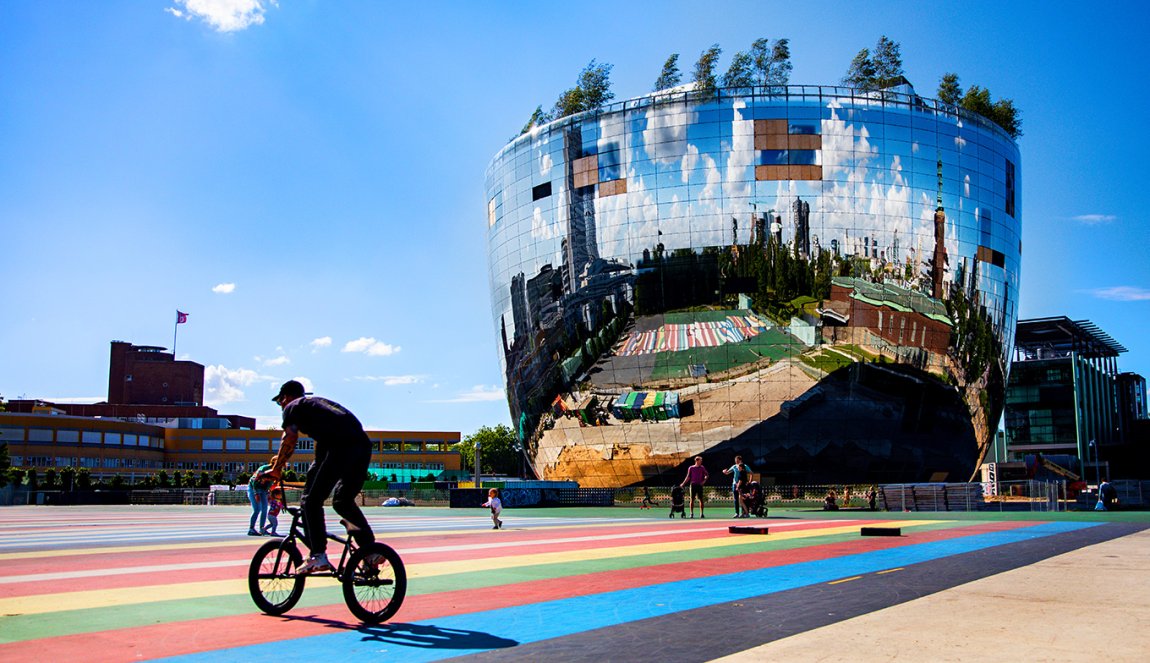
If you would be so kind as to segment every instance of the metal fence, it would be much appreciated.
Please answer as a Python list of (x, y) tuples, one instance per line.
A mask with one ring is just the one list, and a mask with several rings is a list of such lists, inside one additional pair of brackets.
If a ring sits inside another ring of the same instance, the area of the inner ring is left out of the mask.
[[(930, 511), (956, 512), (1015, 511), (1049, 512), (1092, 509), (1097, 499), (1095, 491), (1071, 494), (1065, 481), (1006, 481), (990, 483), (945, 483), (763, 486), (764, 505), (768, 508), (807, 510), (894, 511), (901, 512)], [(0, 495), (0, 504), (39, 504), (44, 505), (111, 504), (248, 505), (247, 490), (169, 489), (74, 492), (13, 490), (9, 485)], [(671, 486), (641, 488), (555, 490), (559, 504), (575, 506), (613, 506), (640, 509), (645, 503), (655, 509), (669, 509), (671, 502)], [(452, 503), (450, 489), (417, 488), (401, 490), (364, 490), (357, 499), (362, 506), (380, 506), (390, 497), (400, 498), (419, 506), (448, 506)], [(1150, 507), (1150, 481), (1120, 481), (1113, 482), (1118, 492), (1120, 509), (1145, 509)], [(704, 491), (707, 507), (717, 515), (724, 510), (734, 514), (734, 496), (726, 486), (707, 486)], [(287, 492), (288, 504), (299, 504), (300, 491), (291, 487)], [(869, 498), (874, 490), (873, 507)]]

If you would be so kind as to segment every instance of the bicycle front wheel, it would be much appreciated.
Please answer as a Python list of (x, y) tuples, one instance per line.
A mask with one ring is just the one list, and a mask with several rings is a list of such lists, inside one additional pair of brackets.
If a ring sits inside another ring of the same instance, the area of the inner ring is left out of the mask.
[(391, 547), (379, 542), (374, 542), (359, 549), (351, 555), (342, 579), (345, 602), (352, 613), (365, 623), (378, 624), (392, 617), (399, 609), (405, 597), (407, 581), (405, 568), (398, 554)]
[(302, 556), (295, 544), (287, 540), (275, 540), (264, 543), (257, 551), (249, 567), (248, 580), (249, 591), (254, 602), (261, 611), (270, 615), (281, 615), (291, 609), (299, 600), (304, 590), (305, 576), (297, 575), (295, 569), (302, 561)]

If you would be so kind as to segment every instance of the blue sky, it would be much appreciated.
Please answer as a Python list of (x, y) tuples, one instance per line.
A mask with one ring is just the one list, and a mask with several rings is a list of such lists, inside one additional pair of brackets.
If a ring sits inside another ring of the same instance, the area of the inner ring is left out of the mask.
[(548, 108), (592, 58), (612, 64), (616, 99), (647, 93), (670, 52), (688, 73), (700, 52), (715, 42), (725, 49), (720, 68), (758, 37), (790, 38), (795, 84), (836, 84), (856, 52), (885, 34), (901, 44), (905, 71), (921, 95), (933, 96), (941, 74), (949, 70), (1022, 108), (1021, 174), (1023, 241), (1021, 317), (1065, 316), (1092, 321), (1126, 347), (1118, 368), (1150, 376), (1150, 285), (1145, 218), (1149, 131), (1139, 127), (1148, 111), (1146, 10), (1137, 3), (700, 2), (454, 3), (321, 2), (317, 0), (24, 0), (0, 5), (0, 396), (94, 403), (106, 397), (109, 341), (172, 346), (176, 308), (191, 315), (179, 329), (177, 355), (207, 366), (207, 405), (274, 425), (278, 408), (269, 401), (280, 381), (295, 377), (355, 410), (369, 428), (474, 432), (479, 426), (509, 423), (488, 292), (484, 171), (492, 156), (518, 131), (538, 104)]

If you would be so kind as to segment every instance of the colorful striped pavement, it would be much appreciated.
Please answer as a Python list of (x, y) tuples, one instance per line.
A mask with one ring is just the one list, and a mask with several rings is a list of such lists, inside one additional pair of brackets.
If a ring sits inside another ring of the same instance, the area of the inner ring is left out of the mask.
[[(345, 654), (427, 661), (480, 653), (526, 659), (567, 650), (564, 643), (600, 642), (607, 660), (645, 660), (652, 642), (637, 646), (627, 634), (659, 637), (660, 629), (696, 614), (718, 614), (749, 601), (801, 592), (847, 602), (855, 585), (905, 582), (914, 570), (968, 566), (973, 554), (1040, 546), (1043, 555), (1128, 533), (1099, 522), (951, 520), (940, 514), (906, 518), (826, 517), (798, 513), (749, 523), (771, 528), (768, 535), (728, 533), (728, 526), (749, 521), (665, 519), (627, 508), (615, 511), (625, 517), (581, 517), (578, 509), (554, 516), (507, 512), (505, 530), (492, 531), (484, 511), (371, 509), (368, 514), (378, 534), (402, 555), (410, 577), (407, 601), (390, 624), (366, 628), (353, 620), (333, 579), (310, 579), (299, 605), (282, 618), (259, 614), (247, 593), (246, 570), (252, 554), (264, 539), (246, 536), (247, 510), (231, 507), (14, 507), (0, 511), (0, 657), (8, 661), (58, 660), (117, 661), (158, 659), (315, 661)], [(714, 636), (698, 636), (710, 656), (751, 648), (776, 637), (764, 630), (715, 649)], [(901, 527), (900, 537), (860, 537), (860, 526)], [(594, 654), (583, 646), (570, 660)], [(695, 654), (683, 660), (707, 660)]]

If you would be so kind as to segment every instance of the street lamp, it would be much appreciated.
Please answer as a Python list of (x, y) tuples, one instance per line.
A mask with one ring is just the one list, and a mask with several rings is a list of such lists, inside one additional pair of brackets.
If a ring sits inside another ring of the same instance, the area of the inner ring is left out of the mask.
[(1100, 470), (1099, 463), (1098, 448), (1094, 439), (1089, 440), (1089, 446), (1093, 453), (1096, 473), (1096, 486), (1100, 484)]

